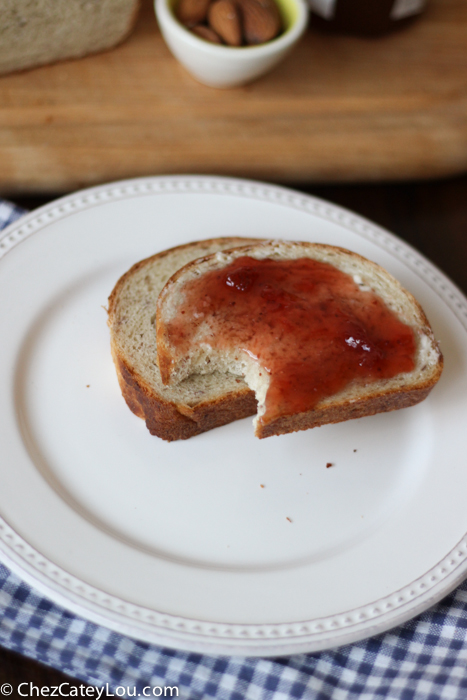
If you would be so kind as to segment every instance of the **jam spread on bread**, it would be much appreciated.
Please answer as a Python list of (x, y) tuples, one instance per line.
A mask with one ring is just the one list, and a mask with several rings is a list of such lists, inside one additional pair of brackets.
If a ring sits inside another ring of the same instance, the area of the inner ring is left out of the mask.
[(193, 343), (202, 342), (221, 350), (234, 348), (247, 353), (270, 375), (264, 418), (295, 414), (313, 409), (321, 400), (338, 393), (354, 381), (360, 384), (391, 378), (414, 369), (416, 344), (413, 330), (399, 320), (375, 293), (357, 284), (353, 277), (327, 263), (308, 258), (288, 260), (258, 259), (242, 256), (220, 270), (212, 270), (187, 283), (184, 289), (184, 300), (176, 314), (167, 324), (168, 339), (177, 354), (188, 352)]

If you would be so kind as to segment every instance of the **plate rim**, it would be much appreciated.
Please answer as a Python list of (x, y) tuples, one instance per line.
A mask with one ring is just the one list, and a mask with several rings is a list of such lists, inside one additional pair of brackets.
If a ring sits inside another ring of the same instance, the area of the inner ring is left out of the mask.
[[(467, 532), (450, 552), (422, 576), (398, 591), (353, 610), (315, 620), (289, 623), (261, 624), (214, 623), (178, 617), (130, 603), (81, 581), (47, 559), (24, 539), (0, 516), (0, 553), (5, 564), (40, 593), (78, 615), (121, 633), (144, 641), (195, 652), (248, 656), (270, 656), (319, 651), (355, 642), (386, 631), (418, 615), (453, 590), (467, 575)], [(191, 175), (174, 175), (137, 178), (114, 182), (85, 189), (58, 199), (16, 220), (0, 233), (0, 261), (23, 240), (54, 222), (101, 204), (136, 196), (174, 193), (221, 194), (261, 200), (292, 207), (334, 222), (369, 240), (402, 262), (425, 282), (449, 308), (467, 332), (467, 300), (459, 289), (437, 268), (420, 253), (393, 234), (355, 213), (314, 196), (283, 187), (257, 181), (217, 176)]]

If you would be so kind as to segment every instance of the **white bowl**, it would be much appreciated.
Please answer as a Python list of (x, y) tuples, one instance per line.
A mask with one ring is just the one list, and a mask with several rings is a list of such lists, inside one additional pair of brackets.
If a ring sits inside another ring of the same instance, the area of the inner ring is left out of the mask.
[(307, 26), (308, 10), (305, 0), (277, 0), (284, 24), (285, 30), (280, 36), (264, 44), (244, 47), (231, 47), (211, 43), (202, 39), (184, 27), (176, 18), (173, 11), (176, 0), (155, 0), (155, 10), (161, 32), (172, 53), (189, 72), (200, 82), (209, 86), (219, 88), (229, 88), (250, 82), (267, 72), (280, 62), (300, 38)]

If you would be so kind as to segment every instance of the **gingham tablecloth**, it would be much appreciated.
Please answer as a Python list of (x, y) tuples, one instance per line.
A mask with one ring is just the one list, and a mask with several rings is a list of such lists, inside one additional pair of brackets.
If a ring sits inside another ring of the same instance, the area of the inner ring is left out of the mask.
[[(467, 581), (435, 607), (402, 626), (382, 635), (332, 651), (270, 659), (214, 657), (162, 648), (133, 640), (75, 616), (41, 596), (0, 563), (0, 644), (103, 690), (101, 697), (143, 696), (164, 697), (176, 696), (173, 688), (177, 688), (179, 698), (186, 700), (216, 699), (221, 700), (281, 700), (296, 699), (319, 700), (467, 700)], [(11, 204), (0, 200), (0, 230), (24, 212)]]

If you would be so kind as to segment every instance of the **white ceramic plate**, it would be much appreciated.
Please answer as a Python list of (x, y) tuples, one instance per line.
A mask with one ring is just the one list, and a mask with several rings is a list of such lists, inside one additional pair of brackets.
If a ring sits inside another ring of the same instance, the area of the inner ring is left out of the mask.
[[(467, 575), (467, 476), (464, 437), (467, 414), (467, 303), (457, 289), (414, 250), (380, 228), (331, 204), (277, 187), (230, 179), (199, 177), (140, 179), (96, 188), (54, 202), (12, 225), (0, 239), (0, 548), (3, 561), (44, 594), (78, 614), (132, 636), (159, 644), (217, 654), (271, 655), (320, 650), (374, 635), (412, 617), (442, 597)], [(168, 247), (201, 238), (239, 234), (325, 242), (348, 247), (382, 264), (418, 297), (430, 319), (445, 356), (445, 372), (427, 401), (410, 409), (262, 441), (254, 439), (250, 418), (185, 441), (169, 444), (149, 435), (143, 422), (130, 413), (120, 394), (110, 355), (105, 306), (116, 280), (136, 261)]]

